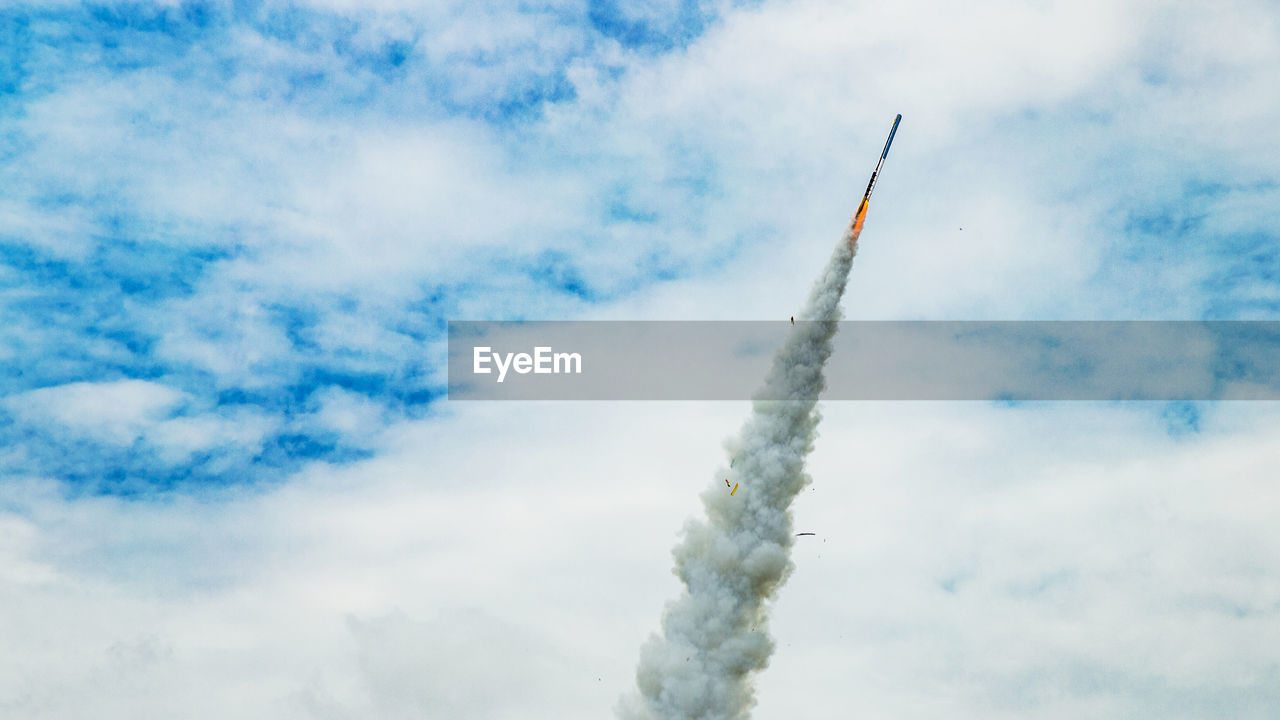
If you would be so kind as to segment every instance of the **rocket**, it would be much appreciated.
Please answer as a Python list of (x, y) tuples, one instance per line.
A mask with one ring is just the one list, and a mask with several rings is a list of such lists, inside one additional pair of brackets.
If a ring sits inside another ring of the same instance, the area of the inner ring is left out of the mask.
[(881, 155), (872, 174), (866, 190), (856, 213), (851, 222), (851, 243), (856, 241), (863, 224), (870, 197), (882, 166), (886, 158), (902, 116), (898, 114), (895, 118)]

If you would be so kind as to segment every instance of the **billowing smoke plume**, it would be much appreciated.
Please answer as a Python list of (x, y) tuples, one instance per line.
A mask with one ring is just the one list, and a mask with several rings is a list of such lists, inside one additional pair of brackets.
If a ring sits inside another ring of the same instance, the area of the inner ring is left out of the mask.
[[(788, 554), (794, 538), (789, 505), (809, 481), (803, 464), (814, 443), (819, 416), (815, 401), (825, 384), (823, 372), (841, 313), (840, 308), (861, 222), (849, 229), (811, 292), (800, 319), (774, 359), (761, 396), (788, 400), (754, 400), (752, 414), (729, 447), (731, 462), (702, 496), (707, 518), (689, 520), (674, 551), (675, 572), (685, 584), (685, 592), (665, 608), (661, 635), (653, 635), (643, 646), (637, 672), (638, 691), (622, 698), (617, 713), (624, 720), (729, 720), (747, 717), (754, 702), (752, 675), (766, 666), (774, 645), (766, 629), (768, 602), (793, 568)], [(722, 478), (741, 486), (732, 496)]]

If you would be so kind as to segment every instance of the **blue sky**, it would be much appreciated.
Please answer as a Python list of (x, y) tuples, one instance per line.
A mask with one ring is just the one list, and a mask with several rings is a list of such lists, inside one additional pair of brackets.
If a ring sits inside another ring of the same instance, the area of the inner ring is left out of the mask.
[[(444, 322), (470, 301), (496, 317), (519, 317), (529, 306), (568, 312), (688, 271), (659, 248), (638, 248), (635, 265), (602, 282), (579, 264), (572, 249), (590, 252), (613, 223), (654, 223), (656, 209), (629, 206), (625, 177), (614, 178), (603, 192), (573, 199), (599, 215), (576, 219), (566, 242), (531, 243), (512, 254), (496, 236), (480, 239), (470, 257), (402, 273), (394, 290), (321, 266), (300, 270), (334, 286), (319, 288), (293, 277), (276, 245), (302, 255), (325, 240), (288, 225), (297, 208), (291, 196), (309, 172), (339, 172), (328, 152), (340, 153), (364, 132), (444, 124), (481, 137), (497, 156), (495, 172), (518, 174), (577, 162), (548, 147), (539, 158), (522, 155), (527, 146), (542, 145), (538, 125), (546, 105), (575, 100), (567, 74), (574, 63), (591, 63), (602, 44), (643, 55), (676, 50), (696, 37), (712, 16), (692, 3), (681, 4), (676, 15), (633, 13), (615, 3), (529, 7), (508, 28), (498, 6), (459, 6), (422, 14), (337, 11), (273, 3), (189, 3), (167, 7), (139, 4), (33, 7), (6, 10), (4, 74), (6, 224), (2, 236), (9, 364), (2, 393), (11, 397), (46, 387), (142, 380), (182, 392), (181, 402), (142, 410), (144, 423), (255, 421), (262, 432), (255, 437), (211, 438), (189, 453), (165, 453), (146, 431), (115, 444), (51, 423), (20, 398), (9, 403), (3, 426), (5, 445), (22, 449), (5, 459), (7, 472), (53, 475), (78, 492), (130, 492), (278, 478), (308, 461), (336, 462), (368, 456), (367, 437), (347, 437), (318, 418), (335, 398), (365, 408), (374, 419), (421, 415), (441, 396), (442, 382), (432, 375)], [(421, 227), (404, 228), (404, 239), (435, 248), (452, 242), (426, 220)], [(482, 23), (493, 36), (453, 43), (432, 36), (465, 31), (470, 23)], [(353, 341), (341, 329), (359, 325), (374, 345)], [(357, 232), (338, 239), (359, 254), (366, 239)], [(435, 158), (453, 172), (470, 162), (463, 156)]]
[[(671, 591), (666, 554), (673, 530), (698, 507), (688, 479), (714, 467), (745, 409), (737, 405), (460, 407), (444, 399), (445, 323), (451, 319), (782, 319), (793, 313), (855, 206), (895, 112), (904, 116), (872, 206), (844, 306), (849, 319), (1280, 319), (1279, 18), (1267, 1), (1193, 7), (1151, 2), (995, 2), (964, 10), (937, 2), (578, 0), (543, 2), (13, 2), (0, 9), (0, 520), (0, 633), (19, 649), (1, 667), (0, 710), (28, 717), (200, 715), (170, 687), (186, 687), (211, 717), (237, 697), (250, 717), (494, 717), (537, 705), (550, 717), (599, 717), (631, 680), (633, 654)], [(852, 701), (870, 716), (1124, 717), (1177, 702), (1244, 718), (1273, 694), (1276, 535), (1261, 510), (1276, 492), (1263, 481), (1276, 426), (1270, 406), (856, 405), (830, 407), (813, 469), (820, 495), (800, 512), (819, 529), (866, 527), (848, 546), (834, 540), (780, 606), (781, 657), (761, 693), (760, 717), (839, 717)], [(474, 636), (538, 665), (502, 666), (510, 694), (490, 694)], [(1034, 679), (1068, 667), (1076, 684), (1056, 699)], [(821, 628), (825, 622), (859, 637), (854, 661)], [(1227, 696), (1237, 677), (1255, 678), (1253, 696)], [(852, 683), (799, 669), (826, 666), (861, 679)], [(1170, 640), (1190, 625), (1199, 655)], [(1243, 621), (1219, 617), (1214, 607), (1246, 607)]]
[[(813, 190), (814, 156), (840, 173), (822, 184), (852, 189), (866, 164), (833, 165), (819, 138), (836, 134), (869, 147), (891, 103), (849, 117), (803, 118), (804, 126), (764, 95), (781, 80), (748, 72), (693, 98), (701, 83), (715, 83), (717, 44), (690, 48), (727, 13), (750, 17), (755, 6), (678, 3), (469, 4), (418, 11), (239, 2), (22, 6), (5, 11), (2, 255), (8, 367), (4, 377), (6, 472), (58, 476), (75, 492), (125, 492), (279, 479), (306, 462), (368, 458), (374, 433), (352, 438), (324, 420), (335, 403), (380, 422), (428, 413), (441, 396), (439, 339), (446, 318), (578, 317), (680, 280), (721, 279), (801, 227), (781, 207), (734, 217), (753, 195)], [(1248, 143), (1223, 151), (1224, 131), (1200, 136), (1198, 120), (1167, 117), (1162, 107), (1198, 90), (1205, 69), (1156, 52), (1180, 32), (1153, 24), (1150, 34), (1107, 51), (1126, 63), (1111, 75), (1050, 56), (1042, 73), (1065, 87), (1011, 96), (1020, 79), (969, 82), (988, 108), (961, 97), (907, 118), (893, 209), (953, 215), (913, 234), (936, 244), (984, 236), (1010, 183), (1023, 183), (1021, 199), (1066, 213), (1038, 237), (1035, 225), (991, 229), (1033, 233), (1018, 242), (1066, 253), (1073, 242), (1088, 256), (1040, 291), (1011, 288), (884, 309), (913, 316), (1275, 318), (1278, 306), (1274, 167), (1258, 166)], [(23, 393), (77, 383), (106, 384), (142, 380), (181, 393), (181, 402), (140, 409), (138, 434), (109, 444), (24, 407)], [(182, 419), (213, 426), (250, 419), (258, 434), (189, 439), (185, 452), (167, 452), (145, 428)], [(1019, 247), (1016, 258), (987, 257), (1007, 277), (1035, 283), (1051, 270), (1034, 251)], [(644, 99), (663, 83), (679, 83), (681, 61), (696, 68), (670, 108)], [(819, 73), (813, 89), (839, 86), (818, 58), (803, 57), (782, 72)], [(948, 199), (975, 182), (988, 207), (958, 214)], [(888, 86), (882, 99), (930, 108), (926, 97)], [(749, 116), (762, 106), (766, 128), (752, 130)], [(908, 89), (920, 81), (889, 64)], [(976, 67), (999, 66), (1000, 49)], [(831, 202), (830, 219), (848, 209)]]

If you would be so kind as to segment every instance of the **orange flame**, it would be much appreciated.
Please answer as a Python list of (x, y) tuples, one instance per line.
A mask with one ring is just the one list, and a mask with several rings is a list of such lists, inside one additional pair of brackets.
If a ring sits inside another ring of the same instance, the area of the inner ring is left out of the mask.
[(865, 220), (867, 204), (864, 202), (859, 208), (851, 223), (850, 238), (850, 245), (856, 244)]

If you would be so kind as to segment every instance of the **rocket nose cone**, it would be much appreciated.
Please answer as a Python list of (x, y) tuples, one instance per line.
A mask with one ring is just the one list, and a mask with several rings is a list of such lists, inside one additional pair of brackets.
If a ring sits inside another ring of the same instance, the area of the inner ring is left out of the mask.
[(895, 135), (902, 116), (899, 113), (896, 117), (892, 126), (881, 157), (882, 160), (886, 158)]

